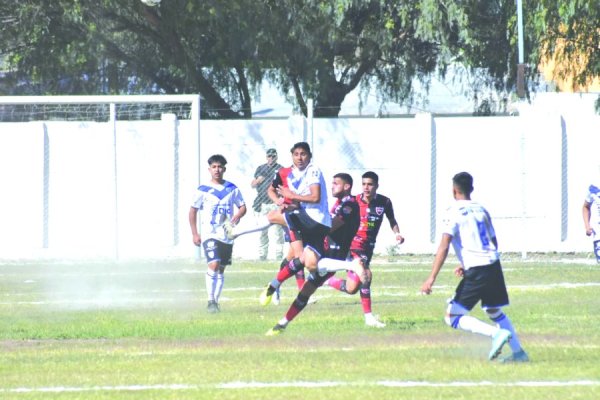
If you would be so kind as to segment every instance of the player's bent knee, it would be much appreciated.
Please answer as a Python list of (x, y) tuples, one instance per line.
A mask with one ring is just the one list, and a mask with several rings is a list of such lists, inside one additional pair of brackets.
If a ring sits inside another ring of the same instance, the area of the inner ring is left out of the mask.
[(354, 295), (355, 294), (359, 291), (358, 287), (357, 287), (350, 289), (347, 285), (346, 289), (346, 293), (350, 295)]
[(345, 287), (346, 285), (345, 292), (351, 295), (356, 294), (359, 290), (361, 286), (360, 285), (360, 281), (357, 282), (353, 280), (347, 278)]
[(444, 320), (447, 325), (457, 330), (460, 318), (467, 314), (469, 311), (459, 304), (451, 302), (449, 303), (447, 308), (446, 313)]

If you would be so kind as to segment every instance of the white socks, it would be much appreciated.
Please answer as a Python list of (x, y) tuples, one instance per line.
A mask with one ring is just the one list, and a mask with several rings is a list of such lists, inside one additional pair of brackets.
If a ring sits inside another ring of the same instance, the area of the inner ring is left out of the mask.
[(321, 258), (318, 262), (317, 266), (319, 274), (323, 275), (327, 272), (334, 272), (344, 270), (352, 270), (352, 262), (347, 261), (328, 258)]
[(458, 328), (467, 331), (491, 337), (497, 332), (499, 328), (495, 326), (486, 323), (474, 317), (467, 315), (463, 315), (458, 322)]
[(208, 269), (205, 278), (205, 282), (208, 300), (218, 302), (221, 294), (224, 283), (224, 274), (219, 273), (211, 270), (212, 269)]

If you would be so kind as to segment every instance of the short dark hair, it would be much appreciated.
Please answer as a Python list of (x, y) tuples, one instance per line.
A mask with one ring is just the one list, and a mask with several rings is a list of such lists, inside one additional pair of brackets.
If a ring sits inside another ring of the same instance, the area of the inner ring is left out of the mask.
[(368, 178), (373, 180), (375, 184), (378, 184), (378, 180), (379, 180), (378, 176), (375, 172), (371, 171), (366, 171), (362, 176), (363, 179)]
[(214, 163), (219, 163), (223, 166), (227, 165), (227, 161), (224, 156), (223, 156), (219, 154), (215, 154), (208, 158), (208, 164), (209, 166)]
[(473, 177), (467, 172), (460, 172), (453, 176), (453, 184), (458, 188), (461, 193), (469, 195), (473, 190)]
[(311, 150), (310, 149), (310, 145), (306, 142), (296, 142), (292, 147), (290, 151), (292, 154), (296, 149), (300, 148), (304, 150), (311, 156), (312, 156)]
[(353, 185), (353, 180), (352, 176), (347, 173), (336, 173), (333, 178), (338, 178), (342, 180), (346, 183), (350, 185), (351, 189)]

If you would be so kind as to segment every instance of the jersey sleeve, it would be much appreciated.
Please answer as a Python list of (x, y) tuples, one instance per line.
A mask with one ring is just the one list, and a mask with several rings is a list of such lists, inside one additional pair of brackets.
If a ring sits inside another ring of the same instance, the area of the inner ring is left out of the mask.
[(456, 236), (458, 230), (458, 226), (457, 221), (454, 215), (454, 208), (451, 207), (447, 209), (442, 221), (441, 232), (443, 234), (448, 234), (452, 236), (452, 237)]
[(198, 209), (202, 208), (203, 199), (204, 197), (204, 193), (200, 190), (196, 190), (192, 196), (192, 200), (191, 207)]
[(488, 226), (489, 234), (491, 238), (496, 238), (496, 235), (495, 230), (493, 225), (491, 216), (488, 211), (484, 209), (484, 212), (486, 216), (488, 222), (489, 222)]
[(397, 221), (396, 221), (392, 203), (391, 199), (388, 198), (386, 204), (387, 202), (385, 209), (385, 214), (390, 224), (391, 229), (392, 228), (396, 225), (397, 225)]
[(317, 168), (313, 166), (308, 167), (310, 168), (306, 173), (306, 178), (307, 186), (311, 186), (316, 184), (320, 184), (321, 180), (321, 171)]
[(279, 170), (274, 176), (272, 182), (272, 187), (275, 188), (276, 188), (283, 185), (283, 181)]
[(589, 204), (593, 203), (594, 199), (594, 195), (598, 195), (596, 194), (600, 193), (600, 188), (594, 185), (590, 185), (588, 188), (588, 189), (585, 196), (585, 202)]
[(233, 203), (239, 208), (245, 205), (245, 202), (241, 192), (238, 187), (237, 189), (236, 187), (233, 199)]

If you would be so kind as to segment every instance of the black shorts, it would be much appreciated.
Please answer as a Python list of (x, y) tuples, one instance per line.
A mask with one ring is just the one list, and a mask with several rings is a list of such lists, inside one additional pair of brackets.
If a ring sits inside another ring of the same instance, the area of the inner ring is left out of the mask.
[(335, 242), (330, 236), (326, 236), (324, 243), (324, 251), (323, 258), (329, 258), (339, 260), (346, 260), (350, 257), (349, 251), (350, 243), (344, 244), (346, 245), (341, 245)]
[(348, 259), (349, 254), (347, 249), (333, 248), (329, 247), (331, 248), (325, 249), (323, 256), (322, 254), (323, 259), (324, 258), (329, 258), (343, 261)]
[(472, 267), (464, 271), (464, 275), (455, 292), (452, 302), (459, 304), (469, 311), (481, 300), (481, 305), (483, 309), (501, 307), (509, 305), (509, 301), (500, 261), (496, 261), (495, 263), (488, 265), (476, 267)]
[(218, 261), (221, 266), (231, 265), (232, 257), (232, 251), (233, 245), (224, 243), (220, 241), (213, 239), (208, 239), (202, 243), (207, 263)]
[(324, 253), (324, 240), (330, 229), (330, 228), (315, 221), (307, 214), (305, 210), (301, 209), (285, 214), (286, 221), (290, 231), (299, 233), (304, 247), (309, 247), (321, 257)]

